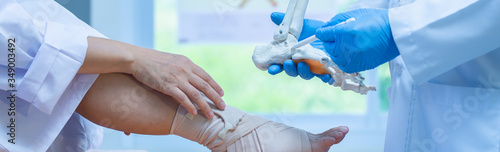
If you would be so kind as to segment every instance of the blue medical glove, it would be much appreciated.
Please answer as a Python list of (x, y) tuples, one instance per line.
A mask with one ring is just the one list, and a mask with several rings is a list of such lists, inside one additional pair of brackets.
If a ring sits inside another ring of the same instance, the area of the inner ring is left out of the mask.
[[(283, 65), (276, 64), (272, 65), (268, 68), (268, 72), (272, 75), (278, 74), (284, 70), (289, 76), (295, 77), (299, 75), (302, 79), (309, 80), (315, 76), (319, 77), (324, 83), (332, 82), (334, 80), (328, 74), (322, 75), (315, 74), (311, 72), (308, 65), (300, 61), (297, 65), (291, 60), (285, 60)], [(325, 23), (317, 20), (305, 19), (303, 23), (303, 28), (300, 36), (299, 37), (298, 41), (300, 41), (311, 36), (315, 34), (317, 29), (323, 26)], [(276, 25), (280, 25), (285, 15), (284, 13), (275, 12), (271, 14), (271, 19)], [(318, 40), (311, 43), (312, 46), (316, 48), (325, 51), (322, 41)]]
[[(363, 71), (375, 68), (380, 65), (391, 60), (400, 55), (393, 38), (389, 22), (388, 14), (388, 10), (384, 9), (360, 9), (338, 14), (334, 17), (321, 28), (318, 29), (316, 33), (316, 37), (323, 41), (323, 44), (327, 52), (335, 63), (339, 66), (339, 68), (348, 73), (351, 73)], [(345, 21), (350, 18), (355, 18), (355, 21), (335, 26), (339, 23)]]
[(302, 79), (308, 80), (312, 79), (315, 76), (319, 78), (324, 82), (326, 83), (333, 84), (334, 81), (329, 74), (322, 74), (324, 75), (315, 74), (311, 72), (309, 67), (306, 63), (302, 62), (300, 62), (296, 65), (291, 59), (288, 59), (284, 61), (283, 65), (279, 64), (276, 64), (272, 65), (268, 68), (268, 72), (272, 75), (278, 74), (284, 70), (289, 76), (295, 77), (299, 75), (300, 75)]

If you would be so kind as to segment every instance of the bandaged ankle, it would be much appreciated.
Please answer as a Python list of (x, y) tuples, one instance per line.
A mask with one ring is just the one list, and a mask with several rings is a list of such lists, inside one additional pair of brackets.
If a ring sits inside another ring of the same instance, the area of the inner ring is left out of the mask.
[(181, 106), (178, 109), (172, 125), (170, 133), (180, 136), (199, 143), (214, 151), (218, 151), (239, 152), (243, 151), (248, 152), (253, 152), (300, 151), (311, 151), (311, 145), (307, 133), (304, 131), (278, 123), (273, 122), (265, 118), (250, 114), (244, 112), (231, 106), (226, 106), (225, 110), (221, 111), (216, 108), (213, 103), (206, 99), (209, 103), (213, 110), (215, 115), (212, 119), (208, 119), (203, 115), (199, 114), (194, 116), (188, 113), (186, 109)]
[(260, 126), (250, 133), (234, 143), (228, 146), (227, 149), (228, 152), (286, 152), (308, 152), (312, 151), (311, 145), (308, 136), (306, 132), (302, 130), (284, 125), (284, 124), (272, 122), (268, 122)]
[(252, 131), (259, 126), (271, 120), (269, 120), (255, 115), (249, 114), (228, 105), (223, 111), (219, 110), (210, 102), (209, 102), (215, 114), (213, 119), (208, 119), (204, 116), (200, 114), (194, 116), (188, 113), (186, 109), (181, 106), (178, 109), (171, 128), (170, 134), (174, 134), (199, 143), (214, 151), (226, 151), (226, 147)]

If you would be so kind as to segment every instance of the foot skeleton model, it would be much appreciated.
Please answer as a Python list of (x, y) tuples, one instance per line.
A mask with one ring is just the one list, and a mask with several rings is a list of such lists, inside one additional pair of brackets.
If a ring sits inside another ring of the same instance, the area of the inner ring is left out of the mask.
[(257, 46), (252, 57), (255, 65), (260, 69), (265, 71), (273, 64), (280, 64), (287, 59), (291, 59), (295, 62), (306, 62), (310, 67), (312, 72), (318, 74), (330, 74), (335, 81), (332, 86), (340, 87), (343, 90), (351, 90), (357, 93), (363, 94), (367, 94), (368, 91), (374, 91), (377, 89), (373, 86), (366, 86), (363, 82), (364, 78), (358, 73), (353, 73), (351, 74), (343, 72), (331, 59), (326, 53), (321, 50), (315, 48), (308, 44), (302, 47), (296, 48), (292, 48), (297, 42), (302, 30), (304, 17), (308, 2), (308, 0), (290, 0), (286, 13), (282, 22), (274, 34), (274, 41), (264, 46)]

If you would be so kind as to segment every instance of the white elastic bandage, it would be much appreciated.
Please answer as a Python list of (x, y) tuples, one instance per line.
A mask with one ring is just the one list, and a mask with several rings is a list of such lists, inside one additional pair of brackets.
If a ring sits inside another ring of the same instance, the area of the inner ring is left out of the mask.
[(188, 113), (186, 109), (181, 106), (178, 109), (172, 125), (170, 133), (195, 141), (205, 146), (214, 151), (226, 151), (226, 147), (252, 131), (259, 126), (271, 120), (269, 120), (255, 115), (249, 114), (228, 105), (224, 111), (215, 108), (214, 103), (209, 102), (215, 114), (213, 119), (208, 119), (204, 116), (200, 114), (194, 116)]
[(258, 116), (246, 113), (238, 109), (231, 106), (226, 106), (225, 110), (219, 110), (210, 100), (206, 99), (209, 104), (212, 108), (215, 114), (213, 119), (207, 119), (204, 115), (200, 114), (194, 116), (188, 113), (186, 109), (181, 106), (179, 106), (173, 121), (170, 134), (175, 134), (193, 141), (200, 143), (213, 151), (243, 152), (254, 152), (301, 151), (311, 151), (311, 147), (307, 132), (278, 123), (273, 122), (265, 118)]

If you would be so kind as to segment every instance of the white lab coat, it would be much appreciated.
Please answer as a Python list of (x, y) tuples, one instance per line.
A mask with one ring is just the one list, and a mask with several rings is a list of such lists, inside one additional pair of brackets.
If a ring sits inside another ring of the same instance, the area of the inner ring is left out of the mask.
[[(80, 102), (97, 77), (97, 74), (76, 74), (85, 59), (87, 47), (87, 36), (105, 37), (80, 20), (67, 10), (52, 0), (0, 0), (0, 127), (0, 151), (28, 152), (33, 151), (46, 151), (52, 145), (49, 151), (82, 151), (92, 148), (98, 148), (102, 140), (102, 128), (92, 123), (74, 112)], [(11, 88), (8, 84), (8, 42), (10, 38), (15, 38), (15, 52), (16, 67), (15, 76), (16, 88)], [(7, 98), (10, 94), (9, 90), (17, 89), (15, 105), (15, 117), (8, 116), (10, 102)], [(10, 125), (10, 118), (15, 118), (15, 144), (8, 142), (10, 129), (6, 127)]]
[(385, 146), (385, 151), (392, 152), (414, 151), (419, 152), (435, 151), (454, 152), (500, 152), (500, 5), (500, 1), (496, 0), (381, 0), (361, 0), (353, 5), (351, 9), (360, 8), (389, 8), (389, 18), (393, 36), (401, 55), (390, 62), (391, 78), (391, 85), (388, 90), (389, 104), (388, 122)]

